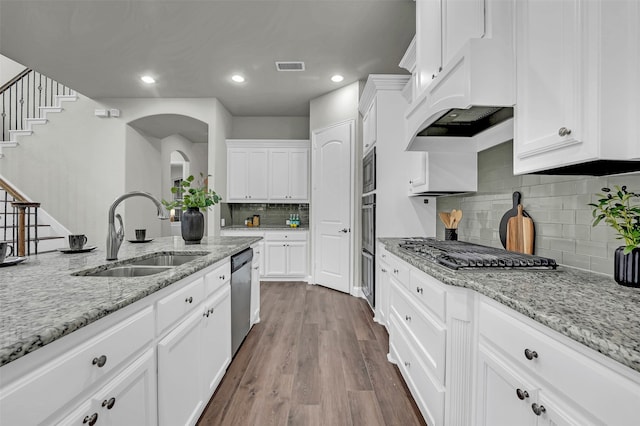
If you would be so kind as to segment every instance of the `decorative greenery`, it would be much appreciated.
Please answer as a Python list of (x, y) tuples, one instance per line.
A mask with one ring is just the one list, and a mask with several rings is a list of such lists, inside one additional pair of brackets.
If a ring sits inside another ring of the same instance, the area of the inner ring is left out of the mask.
[(632, 192), (628, 192), (626, 186), (615, 186), (615, 192), (608, 188), (602, 188), (603, 194), (596, 194), (600, 199), (595, 203), (589, 203), (588, 205), (593, 207), (593, 226), (598, 225), (602, 220), (614, 229), (618, 234), (617, 239), (623, 239), (625, 242), (624, 254), (628, 254), (635, 248), (640, 248), (640, 206), (631, 204), (632, 199), (636, 198), (640, 198), (640, 194)]
[(197, 208), (201, 210), (206, 210), (219, 202), (222, 198), (214, 191), (208, 188), (208, 176), (206, 177), (200, 172), (200, 179), (193, 185), (196, 178), (192, 175), (182, 181), (180, 187), (172, 186), (171, 193), (176, 194), (180, 192), (183, 198), (169, 202), (163, 199), (162, 202), (167, 209), (179, 208), (185, 210), (189, 208)]

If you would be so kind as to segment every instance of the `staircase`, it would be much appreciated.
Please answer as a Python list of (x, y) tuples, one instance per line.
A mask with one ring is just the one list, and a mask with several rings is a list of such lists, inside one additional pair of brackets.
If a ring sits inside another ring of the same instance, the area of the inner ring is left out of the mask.
[(19, 145), (18, 136), (31, 135), (34, 131), (34, 126), (43, 125), (48, 122), (50, 114), (63, 112), (63, 102), (78, 100), (77, 93), (64, 85), (57, 82), (31, 69), (27, 68), (20, 73), (0, 88), (0, 95), (1, 111), (0, 116), (2, 124), (2, 138), (0, 142), (0, 158), (4, 157), (2, 150), (6, 148), (14, 148)]
[(54, 251), (58, 248), (66, 246), (65, 237), (60, 234), (68, 234), (65, 230), (47, 223), (50, 219), (47, 213), (40, 209), (40, 203), (29, 201), (0, 177), (0, 241), (9, 241), (13, 247), (15, 256), (25, 256)]

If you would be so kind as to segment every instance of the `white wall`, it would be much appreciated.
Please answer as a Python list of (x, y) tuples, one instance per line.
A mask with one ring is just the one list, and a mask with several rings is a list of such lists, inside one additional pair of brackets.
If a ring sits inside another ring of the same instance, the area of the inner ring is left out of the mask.
[(232, 117), (232, 126), (230, 138), (235, 139), (309, 139), (309, 117)]
[(0, 86), (7, 82), (24, 70), (27, 67), (14, 61), (7, 57), (0, 55)]
[[(42, 203), (42, 207), (72, 232), (85, 233), (91, 243), (104, 249), (107, 231), (107, 212), (113, 200), (127, 191), (136, 180), (136, 164), (126, 161), (127, 153), (138, 155), (147, 170), (159, 170), (160, 158), (148, 136), (142, 136), (126, 123), (146, 116), (160, 114), (179, 114), (192, 117), (207, 123), (209, 127), (209, 149), (206, 157), (211, 186), (224, 195), (226, 191), (226, 140), (231, 128), (231, 116), (217, 100), (212, 98), (184, 99), (106, 99), (94, 101), (79, 94), (79, 101), (65, 103), (63, 113), (51, 114), (49, 123), (36, 129), (33, 135), (20, 137), (20, 147), (4, 150), (5, 158), (0, 160), (0, 173), (32, 199)], [(120, 108), (120, 118), (98, 118), (94, 116), (94, 108)], [(219, 205), (209, 215), (209, 235), (215, 235), (219, 230)], [(140, 183), (150, 189), (151, 194), (161, 197), (161, 191), (170, 189), (153, 186), (149, 180), (143, 178)], [(156, 211), (148, 201), (143, 199), (145, 223), (150, 212), (152, 222)], [(127, 200), (118, 210), (127, 219), (126, 206), (133, 201)], [(128, 235), (136, 223), (125, 223)]]

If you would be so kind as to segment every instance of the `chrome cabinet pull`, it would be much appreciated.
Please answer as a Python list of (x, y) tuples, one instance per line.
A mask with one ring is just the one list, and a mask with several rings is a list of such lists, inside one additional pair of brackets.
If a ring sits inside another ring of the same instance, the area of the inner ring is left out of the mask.
[(106, 363), (107, 359), (106, 355), (102, 355), (99, 357), (95, 357), (92, 361), (92, 365), (95, 365), (100, 368), (104, 366)]
[(113, 397), (108, 400), (104, 400), (102, 403), (102, 407), (105, 407), (110, 410), (111, 409), (112, 409), (115, 403), (115, 398)]
[(185, 301), (186, 303), (190, 303), (190, 305), (193, 301), (193, 297), (189, 297), (185, 299)]
[(542, 405), (538, 405), (537, 403), (533, 403), (532, 406), (532, 411), (538, 416), (542, 415), (545, 411), (546, 413), (546, 408)]
[(529, 360), (533, 360), (534, 358), (538, 358), (538, 354), (536, 351), (532, 351), (528, 349), (525, 349), (524, 353), (526, 358)]
[(569, 129), (565, 127), (561, 127), (558, 131), (559, 136), (563, 137), (566, 136), (570, 135), (572, 131)]
[(411, 321), (411, 316), (407, 315), (405, 317), (406, 322), (407, 321)]
[(517, 388), (516, 391), (517, 397), (521, 400), (523, 400), (529, 397), (528, 391)]
[(410, 362), (405, 361), (404, 364), (405, 366), (409, 368), (411, 366)]
[(423, 288), (419, 287), (416, 287), (416, 292), (422, 294), (423, 294)]

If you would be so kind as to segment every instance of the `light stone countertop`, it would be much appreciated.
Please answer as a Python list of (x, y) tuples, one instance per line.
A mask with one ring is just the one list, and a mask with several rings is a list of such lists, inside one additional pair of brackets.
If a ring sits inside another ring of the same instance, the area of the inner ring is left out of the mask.
[[(206, 237), (197, 245), (185, 245), (181, 237), (169, 237), (157, 238), (148, 243), (132, 243), (124, 241), (120, 249), (117, 261), (106, 261), (105, 251), (100, 247), (91, 252), (68, 254), (57, 252), (31, 256), (24, 263), (0, 268), (0, 367), (68, 334), (225, 258), (242, 251), (262, 237), (251, 237)], [(120, 263), (128, 258), (149, 257), (155, 252), (205, 252), (202, 257), (162, 273), (144, 277), (128, 278), (72, 276), (74, 272), (110, 264)]]
[(284, 225), (261, 225), (258, 227), (250, 227), (242, 225), (233, 225), (222, 228), (221, 227), (221, 231), (230, 230), (237, 231), (235, 230), (257, 231), (255, 232), (262, 231), (306, 231), (309, 229), (307, 225), (301, 226), (294, 228)]
[(400, 238), (379, 238), (388, 251), (410, 264), (446, 284), (474, 290), (505, 305), (562, 334), (640, 372), (640, 288), (631, 288), (619, 285), (609, 276), (559, 266), (557, 271), (474, 270), (454, 271), (399, 249)]

